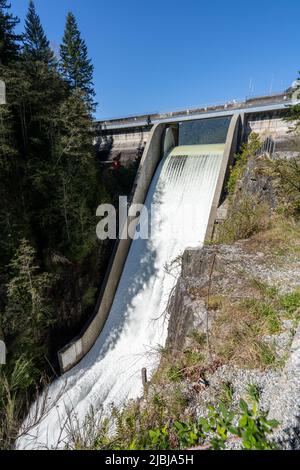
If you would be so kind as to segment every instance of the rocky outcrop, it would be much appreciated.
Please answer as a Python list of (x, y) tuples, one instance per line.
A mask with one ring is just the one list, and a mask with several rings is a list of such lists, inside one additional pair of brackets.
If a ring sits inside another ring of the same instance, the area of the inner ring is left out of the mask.
[[(259, 280), (267, 285), (277, 286), (280, 292), (288, 292), (299, 286), (300, 272), (300, 260), (273, 265), (267, 252), (254, 250), (252, 240), (242, 240), (231, 245), (207, 246), (196, 249), (188, 249), (184, 252), (182, 260), (182, 272), (169, 303), (169, 321), (167, 345), (172, 351), (177, 352), (189, 347), (189, 335), (192, 331), (205, 332), (207, 327), (208, 303), (208, 296), (230, 295), (234, 299), (250, 298), (256, 295), (252, 285), (253, 279)], [(200, 390), (197, 395), (192, 395), (190, 406), (194, 413), (195, 408), (199, 416), (205, 414), (208, 405), (217, 402), (222, 384), (231, 383), (233, 406), (238, 406), (239, 399), (246, 396), (249, 383), (255, 385), (260, 391), (259, 408), (264, 411), (270, 410), (269, 417), (277, 420), (281, 423), (274, 437), (280, 448), (289, 449), (300, 449), (300, 325), (295, 335), (294, 322), (284, 319), (280, 334), (266, 336), (265, 340), (274, 342), (279, 359), (288, 357), (283, 368), (268, 368), (264, 370), (240, 368), (231, 363), (218, 365), (206, 376), (208, 386)], [(209, 328), (218, 315), (217, 311), (209, 311)], [(191, 386), (187, 381), (186, 387), (188, 391)]]
[[(224, 200), (218, 210), (214, 240), (220, 243), (240, 239), (230, 244), (205, 245), (201, 248), (187, 249), (182, 256), (182, 272), (169, 300), (168, 310), (169, 318), (167, 347), (174, 355), (174, 362), (178, 361), (178, 356), (198, 351), (202, 359), (184, 372), (182, 386), (189, 399), (189, 405), (186, 414), (190, 416), (206, 416), (208, 405), (217, 405), (227, 386), (227, 400), (229, 385), (230, 404), (229, 409), (238, 410), (240, 398), (247, 400), (250, 384), (259, 392), (258, 409), (280, 423), (272, 436), (280, 449), (300, 449), (300, 347), (299, 300), (292, 316), (282, 309), (281, 299), (296, 295), (299, 299), (300, 271), (299, 230), (297, 221), (282, 220), (276, 216), (276, 208), (283, 203), (279, 180), (270, 170), (270, 161), (266, 155), (256, 155), (248, 158), (241, 178), (236, 184), (234, 193)], [(273, 359), (265, 362), (261, 355), (257, 361), (256, 351), (266, 346), (273, 353)], [(276, 323), (274, 329), (263, 326), (267, 315), (273, 312)], [(229, 342), (229, 354), (220, 354), (220, 347), (226, 346), (227, 338)], [(259, 306), (254, 316), (248, 309)], [(229, 232), (229, 237), (223, 236), (222, 227)], [(195, 339), (200, 341), (200, 347), (195, 343)], [(239, 334), (245, 339), (239, 341)], [(234, 229), (232, 238), (230, 229)]]
[(275, 208), (277, 204), (276, 187), (275, 189), (274, 179), (264, 171), (266, 166), (266, 160), (268, 160), (266, 156), (259, 156), (255, 157), (252, 157), (248, 159), (243, 178), (237, 183), (236, 194), (237, 198), (240, 193), (250, 195), (256, 198), (257, 201), (262, 202), (267, 202), (272, 210)]
[(209, 270), (215, 258), (215, 251), (208, 247), (201, 249), (189, 249), (184, 252), (182, 263), (182, 273), (173, 292), (169, 303), (168, 312), (170, 316), (168, 327), (168, 336), (166, 346), (174, 350), (183, 348), (187, 336), (192, 329), (197, 328), (202, 331), (205, 331), (206, 314), (207, 312), (205, 304), (205, 299), (195, 299), (191, 296), (190, 289), (195, 286), (205, 288), (209, 279)]
[(293, 449), (300, 450), (300, 324), (293, 339), (289, 357), (286, 363), (279, 381), (273, 388), (273, 399), (270, 404), (269, 418), (279, 420), (280, 425), (276, 432), (274, 437), (279, 444), (280, 448), (287, 449)]

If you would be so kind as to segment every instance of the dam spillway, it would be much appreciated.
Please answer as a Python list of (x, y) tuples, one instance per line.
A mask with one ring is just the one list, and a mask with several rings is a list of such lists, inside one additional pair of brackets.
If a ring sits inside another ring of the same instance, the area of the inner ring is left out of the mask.
[[(145, 367), (150, 377), (157, 364), (157, 349), (165, 343), (167, 332), (165, 313), (169, 296), (179, 274), (179, 265), (171, 263), (182, 254), (185, 248), (201, 245), (204, 241), (207, 225), (224, 152), (224, 144), (177, 146), (161, 160), (152, 179), (145, 202), (145, 209), (153, 215), (151, 236), (147, 239), (138, 238), (132, 241), (125, 265), (107, 321), (95, 344), (86, 356), (74, 367), (51, 385), (47, 397), (47, 412), (27, 434), (19, 438), (17, 447), (21, 449), (64, 448), (68, 443), (68, 431), (71, 422), (82, 423), (89, 411), (104, 409), (111, 404), (119, 406), (127, 400), (136, 398), (142, 394), (141, 369)], [(28, 419), (34, 415), (39, 404), (34, 404)], [(165, 266), (171, 266), (170, 270)]]

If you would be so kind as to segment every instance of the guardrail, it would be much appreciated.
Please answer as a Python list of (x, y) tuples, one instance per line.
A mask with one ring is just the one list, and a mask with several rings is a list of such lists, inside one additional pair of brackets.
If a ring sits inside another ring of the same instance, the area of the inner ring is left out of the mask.
[(272, 138), (268, 137), (264, 140), (264, 141), (261, 147), (258, 152), (260, 154), (265, 154), (270, 158), (272, 158), (275, 153), (276, 149), (276, 143)]
[(288, 101), (288, 92), (277, 92), (279, 93), (266, 94), (255, 96), (248, 96), (242, 99), (234, 99), (226, 100), (225, 103), (203, 103), (199, 105), (193, 105), (184, 109), (180, 108), (176, 108), (171, 111), (150, 111), (134, 115), (122, 116), (111, 118), (103, 118), (96, 121), (96, 122), (104, 127), (107, 125), (125, 124), (127, 122), (138, 123), (136, 124), (142, 123), (146, 124), (147, 117), (156, 122), (161, 118), (165, 118), (177, 116), (183, 116), (197, 114), (203, 112), (218, 110), (237, 109), (241, 107), (246, 108), (253, 106), (253, 103), (258, 102), (262, 103), (264, 102), (281, 102)]

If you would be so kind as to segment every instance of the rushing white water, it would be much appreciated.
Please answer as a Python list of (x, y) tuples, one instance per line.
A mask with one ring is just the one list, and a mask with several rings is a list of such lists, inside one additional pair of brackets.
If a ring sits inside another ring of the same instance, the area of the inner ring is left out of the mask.
[[(64, 448), (68, 440), (68, 431), (70, 419), (81, 424), (91, 407), (95, 410), (113, 403), (118, 406), (128, 399), (138, 397), (142, 392), (141, 369), (146, 366), (149, 376), (156, 365), (157, 355), (153, 353), (159, 345), (164, 345), (167, 331), (167, 325), (163, 314), (166, 308), (168, 297), (178, 275), (178, 268), (171, 272), (165, 267), (182, 253), (186, 247), (198, 246), (203, 243), (214, 193), (224, 150), (224, 145), (177, 147), (161, 162), (152, 181), (145, 203), (147, 210), (154, 206), (152, 233), (149, 239), (136, 239), (132, 243), (109, 316), (104, 328), (90, 352), (71, 370), (52, 384), (48, 393), (47, 402), (48, 412), (28, 434), (20, 437), (17, 444), (17, 448)], [(31, 420), (36, 410), (36, 406), (31, 409)]]

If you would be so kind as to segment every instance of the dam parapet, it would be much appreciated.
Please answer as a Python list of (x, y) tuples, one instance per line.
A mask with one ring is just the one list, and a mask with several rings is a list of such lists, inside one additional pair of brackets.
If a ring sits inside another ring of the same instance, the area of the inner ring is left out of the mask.
[(245, 114), (245, 135), (253, 131), (265, 137), (277, 137), (287, 133), (289, 126), (283, 119), (290, 103), (289, 91), (280, 93), (247, 98), (243, 100), (232, 100), (223, 104), (205, 105), (183, 110), (179, 110), (167, 112), (160, 112), (95, 121), (95, 128), (97, 136), (95, 142), (97, 149), (103, 152), (107, 161), (111, 161), (117, 158), (125, 165), (136, 159), (140, 158), (145, 148), (149, 138), (151, 129), (155, 124), (162, 123), (168, 124), (172, 123), (176, 124), (186, 121), (228, 116), (235, 114)]

